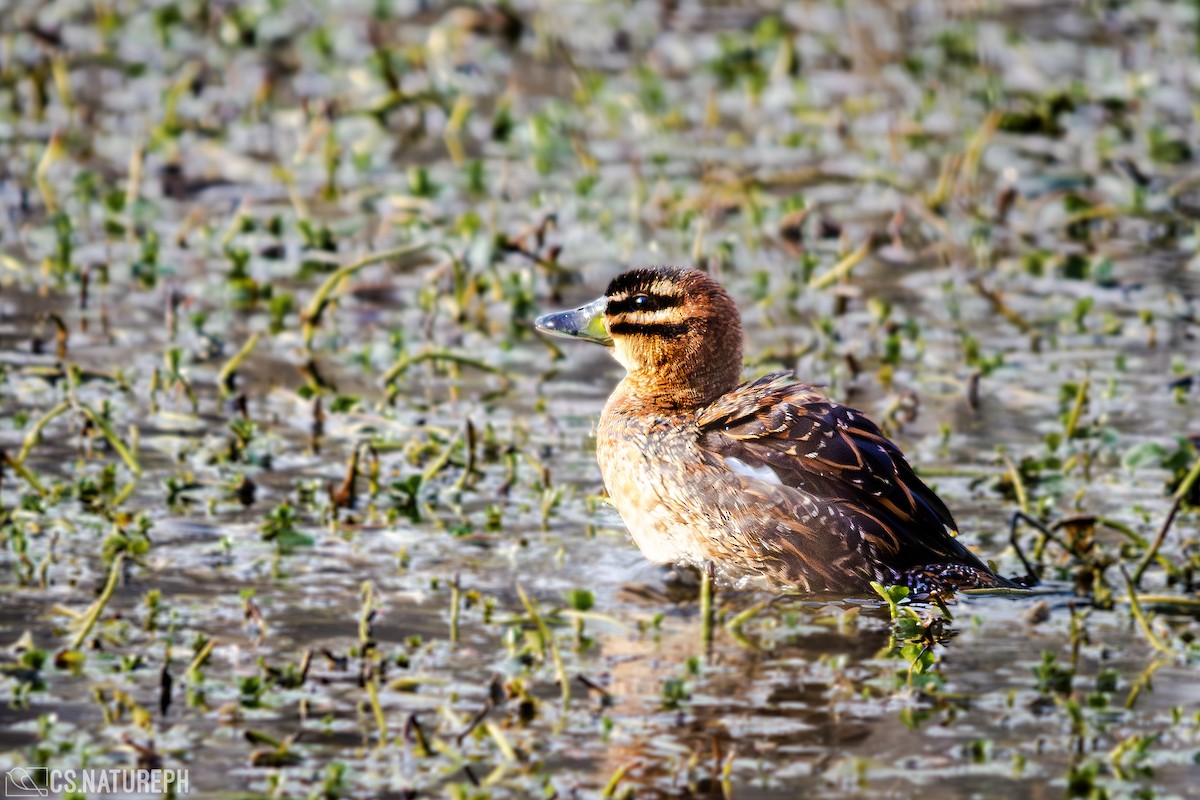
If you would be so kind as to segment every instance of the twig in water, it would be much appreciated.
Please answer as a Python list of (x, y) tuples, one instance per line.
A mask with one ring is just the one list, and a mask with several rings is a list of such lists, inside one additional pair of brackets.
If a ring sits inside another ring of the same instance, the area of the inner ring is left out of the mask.
[(1037, 520), (1020, 510), (1013, 512), (1010, 522), (1010, 543), (1016, 552), (1019, 559), (1022, 563), (1028, 577), (1032, 579), (1035, 584), (1040, 582), (1039, 573), (1027, 558), (1020, 545), (1017, 530), (1019, 521), (1023, 521), (1041, 531), (1044, 535), (1049, 536), (1049, 531)]
[(1192, 468), (1178, 486), (1174, 496), (1172, 505), (1150, 548), (1139, 563), (1132, 577), (1133, 585), (1139, 585), (1143, 574), (1150, 563), (1156, 556), (1185, 498), (1189, 495), (1196, 484), (1200, 479), (1200, 455)]

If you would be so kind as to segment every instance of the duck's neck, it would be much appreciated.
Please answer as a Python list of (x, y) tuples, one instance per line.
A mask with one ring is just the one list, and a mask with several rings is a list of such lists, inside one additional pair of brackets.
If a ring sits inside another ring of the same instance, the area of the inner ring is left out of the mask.
[(612, 410), (644, 414), (673, 415), (692, 413), (708, 405), (741, 383), (741, 364), (739, 359), (735, 362), (706, 370), (699, 369), (697, 364), (685, 360), (673, 365), (659, 365), (652, 374), (646, 371), (629, 372), (617, 387), (609, 403)]

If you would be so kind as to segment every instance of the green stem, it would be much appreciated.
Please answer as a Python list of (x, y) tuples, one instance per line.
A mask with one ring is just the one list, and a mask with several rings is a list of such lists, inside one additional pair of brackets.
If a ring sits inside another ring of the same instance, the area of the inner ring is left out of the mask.
[(1079, 385), (1073, 406), (1066, 423), (1065, 430), (1065, 439), (1069, 441), (1074, 438), (1078, 429), (1079, 421), (1086, 403), (1090, 385), (1090, 377), (1086, 377)]
[(50, 410), (38, 420), (25, 436), (20, 450), (11, 462), (14, 466), (22, 464), (32, 449), (40, 440), (42, 432), (47, 425), (57, 417), (69, 410), (71, 406), (69, 401), (63, 401)]
[(387, 260), (413, 255), (431, 247), (431, 243), (418, 243), (376, 252), (341, 267), (330, 274), (317, 290), (302, 314), (304, 346), (306, 350), (311, 350), (312, 339), (324, 313), (331, 301), (331, 296), (342, 281), (365, 267)]
[(364, 581), (361, 587), (362, 602), (361, 606), (358, 635), (359, 634), (360, 645), (365, 646), (370, 642), (370, 622), (374, 607), (373, 584), (369, 581)]
[(714, 621), (713, 604), (713, 586), (712, 565), (710, 564), (701, 569), (700, 604), (701, 626), (701, 636), (703, 644), (707, 646), (712, 642)]
[(77, 402), (78, 408), (102, 433), (121, 459), (135, 476), (140, 477), (142, 472), (139, 462), (130, 450), (112, 428), (110, 423), (97, 412), (85, 403)]
[(262, 333), (255, 332), (248, 340), (239, 351), (227, 361), (218, 374), (217, 381), (221, 397), (226, 399), (230, 394), (233, 374), (254, 349)]
[(449, 463), (454, 449), (457, 445), (462, 437), (462, 432), (460, 429), (449, 441), (446, 446), (442, 449), (434, 460), (428, 464), (422, 474), (422, 483), (426, 484), (433, 480)]
[(1012, 482), (1013, 489), (1018, 505), (1019, 510), (1028, 516), (1031, 516), (1026, 488), (1018, 466), (1013, 461), (1006, 453), (1003, 457), (1003, 459)]
[(378, 676), (373, 664), (370, 669), (370, 673), (365, 680), (365, 687), (374, 718), (379, 731), (379, 739), (377, 747), (381, 748), (385, 747), (388, 741), (387, 724), (386, 718), (379, 699), (378, 690)]
[(465, 422), (464, 431), (465, 464), (462, 472), (453, 487), (455, 491), (463, 491), (475, 470), (477, 439), (476, 431), (469, 417)]
[(1136, 588), (1133, 581), (1122, 565), (1121, 572), (1127, 587), (1131, 612), (1151, 645), (1157, 650), (1164, 653), (1173, 653), (1174, 651), (1157, 636), (1152, 629), (1142, 609), (1137, 596)]
[(849, 275), (852, 270), (870, 254), (872, 247), (870, 239), (855, 250), (844, 257), (836, 264), (820, 275), (813, 277), (809, 282), (809, 289), (822, 289)]
[(538, 630), (543, 642), (550, 650), (555, 667), (556, 677), (560, 685), (564, 707), (570, 704), (570, 683), (556, 642), (550, 630), (521, 586), (517, 585), (517, 592), (524, 607)]
[(210, 656), (216, 645), (216, 640), (208, 639), (189, 665), (185, 673), (190, 679), (198, 677), (199, 671)]
[(49, 492), (41, 483), (36, 475), (29, 470), (22, 462), (4, 453), (2, 457), (3, 462), (9, 466), (36, 491), (39, 495), (44, 496)]
[(747, 638), (743, 631), (744, 625), (772, 604), (773, 600), (765, 600), (757, 603), (739, 613), (724, 625), (732, 637), (740, 644), (750, 649), (757, 650), (761, 649)]
[(444, 350), (425, 351), (414, 356), (402, 355), (388, 370), (383, 377), (384, 386), (391, 384), (413, 365), (426, 361), (444, 361), (474, 368), (491, 374), (504, 375), (501, 369), (476, 358)]
[(119, 580), (124, 561), (124, 554), (120, 553), (115, 557), (111, 566), (108, 578), (102, 592), (89, 608), (84, 617), (81, 626), (72, 643), (71, 649), (78, 650), (95, 625), (114, 593)]
[(460, 617), (461, 595), (459, 576), (456, 574), (451, 584), (451, 603), (449, 629), (449, 638), (452, 643), (457, 643), (459, 640), (459, 623)]
[(1164, 657), (1158, 657), (1145, 668), (1139, 675), (1137, 679), (1131, 687), (1128, 695), (1124, 704), (1124, 708), (1128, 710), (1133, 708), (1143, 689), (1149, 685), (1154, 674), (1164, 665), (1171, 662), (1172, 659)]
[(600, 797), (606, 799), (614, 797), (617, 789), (620, 782), (631, 769), (640, 764), (640, 760), (634, 760), (622, 765), (615, 771), (601, 793)]

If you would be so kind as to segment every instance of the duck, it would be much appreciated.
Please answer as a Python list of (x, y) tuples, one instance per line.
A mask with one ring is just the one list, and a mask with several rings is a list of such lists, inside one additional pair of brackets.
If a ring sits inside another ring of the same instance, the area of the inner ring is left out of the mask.
[(739, 309), (729, 293), (705, 271), (679, 267), (639, 267), (617, 275), (600, 298), (579, 308), (538, 316), (533, 325), (542, 333), (606, 346), (626, 372), (605, 403), (597, 427), (597, 457), (607, 493), (638, 548), (650, 562), (712, 570), (722, 581), (814, 594), (869, 595), (873, 583), (905, 586), (917, 593), (946, 595), (958, 590), (1017, 586), (993, 571), (958, 538), (958, 528), (946, 504), (916, 474), (896, 444), (865, 413), (834, 401), (818, 388), (799, 382), (791, 372), (776, 372), (743, 382), (743, 339)]

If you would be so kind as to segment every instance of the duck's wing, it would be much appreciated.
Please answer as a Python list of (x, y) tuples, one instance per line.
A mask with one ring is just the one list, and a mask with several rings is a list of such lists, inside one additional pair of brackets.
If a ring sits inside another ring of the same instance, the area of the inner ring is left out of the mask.
[(771, 495), (769, 522), (784, 547), (797, 550), (802, 558), (835, 559), (861, 574), (875, 571), (872, 565), (883, 563), (897, 572), (932, 564), (958, 564), (992, 574), (957, 538), (954, 518), (939, 497), (918, 478), (898, 448), (862, 412), (833, 402), (814, 388), (797, 383), (789, 373), (775, 373), (744, 384), (699, 412), (700, 449), (723, 460), (725, 467), (741, 474), (746, 490)]

